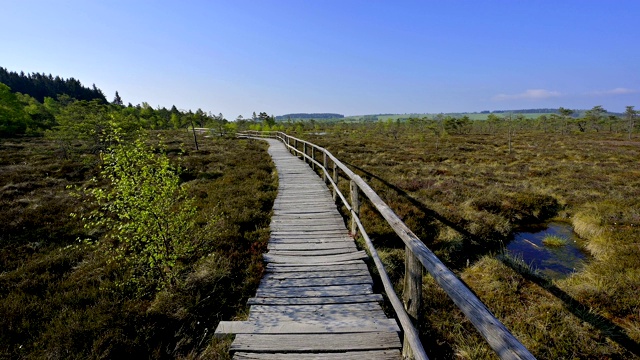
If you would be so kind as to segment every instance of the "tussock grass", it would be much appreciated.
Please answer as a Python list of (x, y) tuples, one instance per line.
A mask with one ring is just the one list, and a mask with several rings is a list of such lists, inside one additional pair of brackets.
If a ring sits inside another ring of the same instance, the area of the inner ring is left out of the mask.
[[(621, 135), (612, 133), (559, 135), (555, 133), (517, 132), (509, 155), (505, 134), (451, 135), (438, 139), (429, 132), (406, 125), (393, 137), (377, 125), (341, 125), (324, 130), (325, 136), (307, 136), (309, 140), (327, 148), (367, 181), (383, 199), (446, 264), (453, 268), (499, 319), (539, 358), (636, 358), (640, 347), (640, 295), (640, 175), (640, 146), (635, 142), (622, 141)], [(540, 223), (553, 218), (571, 222), (577, 234), (585, 239), (585, 248), (595, 256), (581, 271), (563, 280), (550, 281), (519, 259), (493, 256), (507, 240), (511, 232), (520, 226)], [(423, 314), (418, 326), (431, 358), (495, 358), (492, 352), (429, 276), (425, 276)], [(402, 248), (375, 213), (367, 210), (361, 214), (371, 238), (388, 239), (376, 243), (377, 247)], [(402, 268), (394, 259), (392, 267)]]
[(542, 243), (544, 245), (550, 247), (561, 247), (567, 245), (567, 241), (566, 239), (559, 236), (552, 235), (548, 235), (543, 238)]

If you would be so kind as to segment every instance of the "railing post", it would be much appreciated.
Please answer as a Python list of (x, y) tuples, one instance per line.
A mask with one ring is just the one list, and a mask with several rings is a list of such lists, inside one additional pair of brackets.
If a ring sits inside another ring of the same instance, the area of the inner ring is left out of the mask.
[[(417, 325), (417, 320), (419, 317), (419, 311), (421, 303), (422, 293), (422, 271), (423, 267), (419, 260), (412, 252), (409, 247), (405, 247), (405, 273), (404, 280), (403, 301), (405, 309), (414, 324)], [(414, 356), (406, 335), (405, 335), (403, 343), (403, 358), (408, 359), (413, 359)]]
[(292, 152), (297, 158), (298, 156), (297, 151), (294, 151), (297, 150), (298, 144), (298, 143), (297, 139), (294, 139), (294, 149)]
[(307, 157), (306, 159), (307, 151), (307, 144), (305, 141), (303, 144), (303, 154), (302, 158), (305, 163), (307, 163)]
[(328, 158), (326, 152), (323, 152), (323, 165), (324, 169), (323, 174), (323, 179), (326, 185), (327, 184), (329, 183), (328, 178)]
[(334, 202), (337, 201), (337, 197), (338, 197), (337, 193), (338, 179), (338, 167), (336, 163), (334, 161), (333, 164), (333, 181), (335, 185), (335, 188), (333, 188), (333, 198)]
[(359, 189), (356, 183), (352, 179), (350, 182), (350, 192), (352, 212), (351, 217), (351, 233), (354, 238), (356, 237), (358, 229), (356, 219), (359, 215), (360, 205), (359, 193)]
[(311, 160), (312, 158), (311, 165), (312, 169), (315, 171), (316, 168), (315, 163), (315, 148), (313, 145), (311, 148)]

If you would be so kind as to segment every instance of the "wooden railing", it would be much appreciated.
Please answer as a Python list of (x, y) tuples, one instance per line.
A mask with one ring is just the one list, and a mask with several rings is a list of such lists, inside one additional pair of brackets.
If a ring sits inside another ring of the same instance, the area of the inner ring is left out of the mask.
[[(282, 132), (269, 132), (247, 131), (237, 135), (245, 137), (263, 137), (274, 138), (282, 141), (293, 154), (300, 157), (311, 166), (320, 170), (325, 181), (332, 188), (334, 200), (340, 199), (350, 214), (350, 229), (354, 236), (358, 230), (366, 244), (380, 275), (386, 293), (396, 313), (404, 333), (403, 356), (418, 359), (428, 359), (419, 339), (419, 335), (412, 322), (418, 319), (418, 311), (420, 307), (422, 288), (422, 267), (429, 273), (476, 328), (489, 345), (501, 359), (536, 359), (463, 283), (456, 275), (441, 262), (374, 191), (368, 184), (325, 149), (312, 143), (288, 135)], [(405, 284), (402, 302), (398, 297), (379, 257), (359, 218), (360, 194), (364, 194), (405, 244)], [(350, 202), (338, 189), (339, 171), (350, 181)]]

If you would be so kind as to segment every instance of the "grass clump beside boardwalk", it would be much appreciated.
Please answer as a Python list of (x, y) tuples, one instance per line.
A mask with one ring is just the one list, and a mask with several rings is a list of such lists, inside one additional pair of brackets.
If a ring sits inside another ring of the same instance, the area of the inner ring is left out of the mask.
[[(197, 210), (194, 221), (195, 227), (190, 234), (193, 249), (180, 255), (174, 281), (159, 292), (152, 286), (143, 293), (119, 285), (131, 272), (125, 271), (125, 264), (111, 261), (108, 255), (90, 242), (77, 243), (78, 238), (100, 240), (108, 229), (84, 227), (81, 217), (96, 208), (92, 203), (71, 195), (68, 186), (83, 188), (107, 186), (105, 182), (93, 183), (88, 180), (99, 175), (99, 157), (91, 153), (79, 153), (68, 159), (58, 157), (56, 142), (42, 138), (1, 139), (0, 145), (0, 213), (0, 358), (146, 358), (165, 359), (201, 357), (215, 359), (227, 356), (228, 341), (212, 339), (213, 331), (221, 319), (229, 319), (243, 312), (247, 298), (253, 295), (262, 275), (263, 267), (261, 257), (266, 248), (271, 207), (276, 194), (277, 181), (264, 143), (218, 137), (201, 141), (199, 151), (193, 150), (192, 137), (182, 132), (163, 132), (166, 153), (174, 165), (182, 167), (180, 181)], [(155, 148), (153, 140), (148, 145)]]
[[(519, 127), (509, 149), (506, 129), (468, 134), (436, 136), (428, 130), (403, 123), (388, 127), (377, 124), (337, 124), (322, 130), (323, 135), (298, 134), (306, 139), (328, 149), (364, 179), (422, 240), (451, 268), (459, 275), (489, 308), (537, 358), (611, 358), (630, 359), (640, 357), (640, 298), (637, 293), (640, 286), (640, 176), (640, 143), (626, 140), (623, 134), (609, 132), (563, 134)], [(577, 234), (585, 239), (585, 248), (595, 256), (582, 270), (563, 280), (548, 280), (515, 260), (496, 257), (514, 229), (530, 224), (538, 224), (554, 218), (572, 223)], [(418, 322), (425, 347), (432, 358), (490, 359), (496, 357), (473, 327), (456, 308), (430, 276), (425, 275), (422, 316)], [(364, 200), (360, 212), (363, 224), (391, 270), (390, 275), (401, 291), (403, 267), (401, 261), (404, 244)], [(341, 181), (341, 190), (348, 194), (348, 181)]]
[(553, 235), (548, 235), (543, 238), (542, 243), (544, 245), (548, 247), (561, 247), (566, 245), (567, 244), (567, 240), (559, 236)]

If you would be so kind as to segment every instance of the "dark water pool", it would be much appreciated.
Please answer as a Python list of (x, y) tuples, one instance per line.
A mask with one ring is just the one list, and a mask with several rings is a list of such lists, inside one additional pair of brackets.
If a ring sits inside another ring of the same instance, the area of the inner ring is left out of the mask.
[[(571, 226), (565, 223), (553, 222), (541, 226), (524, 229), (520, 232), (515, 233), (514, 239), (509, 242), (506, 247), (507, 252), (513, 256), (522, 258), (526, 263), (531, 265), (542, 273), (553, 279), (558, 279), (566, 277), (573, 272), (581, 270), (582, 268), (589, 259), (589, 255), (581, 247), (582, 241), (573, 231)], [(553, 247), (545, 246), (542, 241), (547, 235), (554, 235), (566, 239), (566, 245), (558, 247)]]

